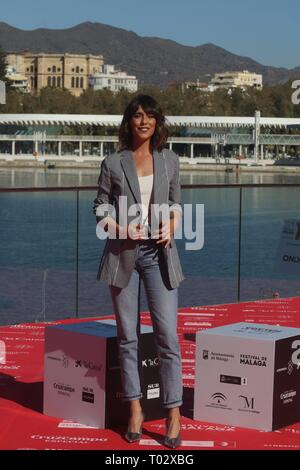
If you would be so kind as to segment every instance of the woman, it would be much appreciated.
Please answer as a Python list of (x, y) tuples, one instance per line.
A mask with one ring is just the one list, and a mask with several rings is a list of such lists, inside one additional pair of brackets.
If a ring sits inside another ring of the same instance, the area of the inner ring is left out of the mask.
[[(105, 158), (101, 166), (98, 195), (94, 202), (94, 211), (101, 226), (109, 235), (99, 267), (98, 278), (109, 284), (116, 317), (123, 392), (123, 398), (130, 403), (130, 417), (125, 438), (130, 442), (139, 441), (142, 433), (143, 415), (140, 402), (141, 394), (138, 354), (138, 301), (139, 281), (140, 277), (144, 284), (156, 341), (158, 356), (163, 405), (168, 411), (164, 444), (174, 449), (180, 445), (180, 407), (182, 403), (182, 380), (180, 351), (177, 334), (177, 323), (178, 285), (184, 279), (173, 235), (181, 219), (179, 168), (178, 158), (172, 151), (164, 149), (168, 134), (162, 112), (156, 101), (148, 95), (138, 95), (130, 102), (125, 111), (119, 132), (119, 152)], [(160, 204), (168, 208), (167, 215), (155, 210)], [(126, 196), (126, 211), (121, 196)]]

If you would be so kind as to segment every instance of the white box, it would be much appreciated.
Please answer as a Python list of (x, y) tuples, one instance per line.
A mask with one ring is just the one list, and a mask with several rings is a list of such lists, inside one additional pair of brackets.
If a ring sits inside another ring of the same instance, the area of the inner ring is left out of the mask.
[(247, 323), (237, 323), (198, 332), (196, 336), (196, 355), (194, 409), (194, 419), (204, 421), (270, 431), (300, 421), (300, 329), (270, 325)]

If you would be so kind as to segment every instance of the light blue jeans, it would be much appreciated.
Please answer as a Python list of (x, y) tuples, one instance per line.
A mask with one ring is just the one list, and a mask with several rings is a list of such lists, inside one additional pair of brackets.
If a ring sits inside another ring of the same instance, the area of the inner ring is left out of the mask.
[(162, 403), (165, 408), (173, 408), (182, 405), (182, 371), (180, 350), (177, 332), (177, 322), (178, 290), (168, 287), (168, 279), (162, 263), (160, 250), (154, 240), (138, 242), (135, 267), (128, 285), (123, 289), (110, 285), (111, 294), (115, 312), (118, 332), (119, 352), (124, 401), (136, 400), (142, 398), (139, 370), (138, 331), (139, 327), (138, 306), (139, 281), (141, 277), (144, 284), (154, 332), (158, 356)]

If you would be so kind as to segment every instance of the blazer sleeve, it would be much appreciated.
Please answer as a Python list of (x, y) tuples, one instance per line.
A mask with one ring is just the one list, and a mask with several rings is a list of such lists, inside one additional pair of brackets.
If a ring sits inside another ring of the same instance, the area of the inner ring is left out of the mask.
[(173, 152), (174, 170), (173, 175), (171, 179), (170, 178), (169, 189), (169, 206), (173, 208), (172, 209), (176, 210), (182, 214), (181, 199), (181, 187), (180, 183), (179, 166), (179, 157), (174, 153)]
[[(113, 188), (111, 174), (107, 157), (102, 161), (100, 174), (98, 180), (98, 189), (97, 196), (94, 200), (93, 205), (93, 211), (96, 216), (97, 223), (101, 221), (105, 218), (109, 216), (113, 217), (114, 213), (112, 191)], [(97, 212), (98, 206), (102, 206), (102, 213), (100, 216)]]

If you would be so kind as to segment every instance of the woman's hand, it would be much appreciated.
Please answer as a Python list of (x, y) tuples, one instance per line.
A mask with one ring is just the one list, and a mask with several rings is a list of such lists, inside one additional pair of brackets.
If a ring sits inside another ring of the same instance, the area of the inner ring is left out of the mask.
[(157, 239), (157, 244), (164, 244), (165, 248), (170, 245), (172, 237), (173, 237), (179, 222), (181, 215), (178, 211), (174, 212), (176, 211), (172, 212), (171, 217), (169, 220), (161, 222), (160, 227), (157, 231), (156, 229), (154, 233), (154, 238)]
[(131, 223), (127, 226), (123, 226), (118, 224), (115, 220), (110, 217), (107, 217), (100, 222), (101, 227), (108, 233), (111, 239), (117, 239), (124, 240), (129, 238), (133, 240), (140, 240), (146, 238), (145, 233), (145, 227), (140, 224), (135, 224)]
[(133, 240), (140, 240), (145, 239), (145, 227), (140, 224), (136, 224), (130, 223), (126, 229), (127, 231), (127, 239), (128, 237), (131, 238)]
[(172, 236), (174, 232), (172, 225), (173, 225), (171, 220), (167, 221), (160, 224), (160, 228), (154, 232), (154, 239), (157, 239), (156, 243), (158, 244), (162, 244), (166, 247), (170, 244)]

